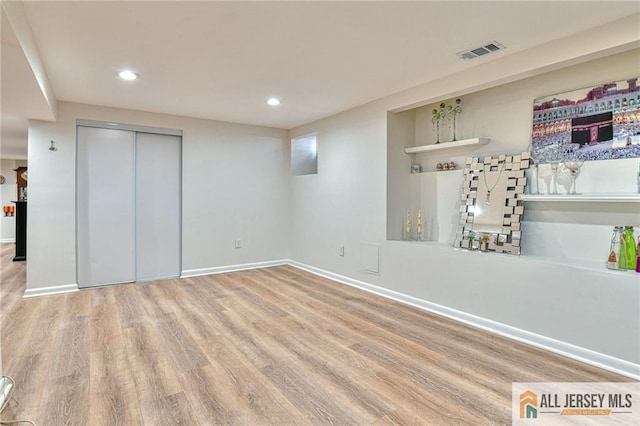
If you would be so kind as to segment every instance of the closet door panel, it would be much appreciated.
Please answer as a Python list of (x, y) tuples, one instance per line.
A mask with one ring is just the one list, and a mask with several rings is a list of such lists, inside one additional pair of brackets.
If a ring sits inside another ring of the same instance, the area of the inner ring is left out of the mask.
[(181, 137), (137, 132), (136, 140), (136, 281), (143, 281), (162, 278), (179, 277), (181, 270)]
[(77, 172), (77, 277), (80, 288), (114, 283), (131, 282), (135, 280), (135, 261), (134, 166), (134, 132), (129, 131), (78, 126)]

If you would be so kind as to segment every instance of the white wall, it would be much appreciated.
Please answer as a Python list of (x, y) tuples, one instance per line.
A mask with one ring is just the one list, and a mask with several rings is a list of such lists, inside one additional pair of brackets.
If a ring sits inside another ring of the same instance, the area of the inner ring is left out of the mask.
[[(29, 131), (29, 197), (27, 290), (76, 284), (75, 219), (75, 168), (76, 118), (178, 129), (183, 130), (183, 260), (183, 273), (195, 273), (199, 270), (231, 265), (284, 259), (288, 258), (288, 197), (289, 143), (286, 131), (281, 130), (119, 109), (60, 102), (57, 122), (31, 121)], [(55, 140), (58, 152), (48, 151), (50, 140)], [(234, 249), (235, 238), (242, 239), (242, 249)]]
[[(355, 241), (362, 239), (381, 240), (385, 238), (386, 225), (384, 213), (386, 206), (385, 182), (386, 122), (386, 110), (372, 111), (371, 107), (364, 107), (340, 115), (317, 126), (306, 127), (317, 129), (318, 175), (291, 176), (291, 223), (290, 227), (291, 249), (295, 260), (339, 272), (349, 272), (351, 260), (355, 255)], [(345, 257), (337, 257), (339, 244), (347, 244)]]
[[(2, 159), (0, 162), (0, 175), (5, 176), (5, 183), (0, 186), (0, 205), (15, 205), (11, 202), (17, 200), (17, 188), (16, 186), (17, 176), (14, 170), (18, 167), (27, 165), (27, 160)], [(10, 216), (6, 217), (0, 211), (0, 243), (11, 243), (15, 241), (15, 216)]]
[[(424, 105), (463, 94), (466, 101), (461, 120), (461, 137), (482, 136), (495, 139), (476, 153), (520, 152), (526, 149), (531, 131), (531, 111), (534, 98), (603, 82), (637, 76), (640, 53), (638, 49), (586, 62), (584, 58), (603, 57), (601, 53), (584, 56), (579, 60), (565, 52), (587, 49), (572, 38), (569, 44), (556, 41), (558, 49), (521, 56), (523, 68), (511, 57), (493, 66), (493, 75), (484, 67), (420, 87), (293, 130), (291, 136), (318, 131), (319, 174), (310, 179), (291, 178), (291, 256), (293, 260), (326, 271), (404, 294), (635, 364), (640, 363), (640, 286), (637, 274), (558, 264), (525, 254), (521, 257), (455, 251), (448, 245), (386, 241), (387, 225), (393, 235), (394, 225), (386, 223), (386, 214), (401, 214), (408, 207), (386, 206), (387, 199), (392, 203), (403, 202), (410, 187), (409, 156), (399, 153), (412, 133), (387, 130), (387, 110), (403, 111), (402, 104)], [(539, 223), (558, 220), (579, 246), (600, 244), (592, 239), (594, 222), (598, 225), (595, 235), (600, 238), (604, 228), (608, 234), (619, 218), (630, 219), (629, 209), (607, 206), (604, 212), (580, 211), (579, 233), (569, 228), (576, 225), (547, 207), (536, 211), (533, 219)], [(363, 273), (359, 248), (362, 241), (380, 242), (382, 257), (381, 275)], [(535, 57), (538, 61), (537, 76), (498, 86), (527, 68), (535, 69)], [(416, 123), (415, 138), (421, 138), (419, 111), (412, 117), (402, 117), (400, 121)], [(618, 161), (608, 161), (600, 179), (618, 171)], [(544, 73), (548, 69), (559, 68), (550, 62), (580, 64)], [(345, 244), (345, 257), (338, 256), (338, 244)], [(531, 233), (522, 238), (537, 238)]]

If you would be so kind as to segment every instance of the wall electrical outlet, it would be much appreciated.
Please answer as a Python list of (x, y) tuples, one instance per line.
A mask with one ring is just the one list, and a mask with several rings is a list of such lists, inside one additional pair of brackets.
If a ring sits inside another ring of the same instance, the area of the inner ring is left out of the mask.
[(344, 256), (344, 245), (339, 245), (339, 256)]
[(241, 248), (241, 240), (239, 239), (235, 239), (235, 248), (237, 249)]

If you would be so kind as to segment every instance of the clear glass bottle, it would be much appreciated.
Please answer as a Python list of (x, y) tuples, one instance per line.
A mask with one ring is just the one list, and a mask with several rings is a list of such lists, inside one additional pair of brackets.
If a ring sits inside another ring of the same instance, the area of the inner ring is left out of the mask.
[(618, 261), (618, 269), (625, 270), (627, 269), (627, 255), (626, 242), (624, 236), (624, 228), (621, 226), (619, 242)]
[(606, 265), (610, 269), (620, 269), (618, 264), (620, 255), (620, 243), (623, 236), (623, 226), (615, 226), (612, 234), (609, 254)]
[(627, 264), (626, 269), (635, 271), (637, 263), (637, 251), (635, 239), (633, 226), (625, 226), (624, 231), (624, 235), (623, 239), (624, 241), (624, 248), (626, 252)]

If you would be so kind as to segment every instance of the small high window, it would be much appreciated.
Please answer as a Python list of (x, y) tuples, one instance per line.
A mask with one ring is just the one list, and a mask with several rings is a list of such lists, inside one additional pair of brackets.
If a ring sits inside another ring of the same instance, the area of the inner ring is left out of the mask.
[(317, 174), (317, 133), (313, 133), (293, 138), (291, 142), (291, 169), (292, 175), (296, 176), (300, 175)]

